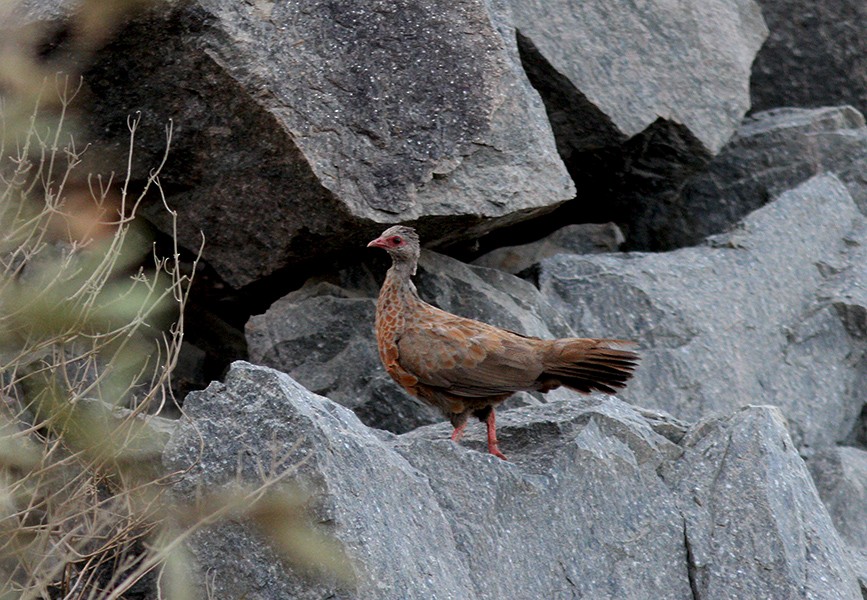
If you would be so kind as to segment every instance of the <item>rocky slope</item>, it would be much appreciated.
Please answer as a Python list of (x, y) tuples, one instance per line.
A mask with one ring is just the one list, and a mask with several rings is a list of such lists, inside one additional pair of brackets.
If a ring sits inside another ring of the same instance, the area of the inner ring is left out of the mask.
[[(688, 426), (661, 413), (649, 413), (611, 397), (576, 398), (503, 412), (499, 420), (501, 446), (512, 459), (507, 463), (484, 452), (482, 425), (472, 428), (463, 447), (449, 441), (449, 425), (429, 426), (398, 436), (365, 427), (351, 411), (310, 392), (281, 372), (237, 361), (224, 380), (188, 397), (186, 417), (168, 443), (163, 459), (169, 469), (189, 469), (175, 489), (183, 497), (239, 481), (260, 482), (263, 458), (292, 449), (288, 461), (300, 464), (296, 478), (314, 498), (316, 519), (338, 540), (355, 563), (357, 586), (346, 590), (326, 582), (310, 583), (293, 572), (274, 567), (280, 563), (256, 534), (241, 523), (221, 525), (199, 533), (189, 546), (201, 574), (210, 573), (211, 589), (221, 597), (276, 598), (377, 598), (462, 599), (591, 597), (596, 598), (861, 598), (852, 560), (788, 434), (782, 412), (777, 407), (752, 405)], [(224, 441), (200, 447), (200, 438)]]
[[(812, 598), (867, 598), (867, 225), (867, 141), (862, 1), (788, 4), (774, 0), (692, 0), (671, 4), (490, 0), (262, 1), (192, 0), (154, 5), (96, 51), (84, 72), (82, 120), (95, 144), (126, 153), (128, 113), (144, 114), (132, 171), (140, 179), (163, 153), (165, 120), (175, 124), (172, 152), (160, 180), (168, 203), (178, 210), (178, 239), (188, 252), (207, 239), (178, 378), (193, 387), (162, 455), (165, 468), (186, 470), (172, 492), (186, 499), (205, 489), (261, 480), (263, 467), (281, 455), (296, 482), (314, 497), (314, 517), (354, 561), (356, 587), (288, 571), (249, 526), (239, 521), (198, 532), (188, 544), (199, 570), (190, 576), (222, 598)], [(399, 222), (417, 226), (426, 245), (416, 280), (422, 297), (445, 309), (534, 336), (618, 336), (636, 340), (644, 362), (621, 397), (518, 394), (497, 417), (506, 463), (485, 454), (480, 425), (455, 446), (439, 414), (400, 391), (379, 366), (372, 331), (375, 297), (387, 264), (363, 246), (388, 225)], [(27, 0), (4, 13), (0, 31), (24, 24), (42, 31), (32, 50), (48, 63), (63, 51), (71, 0)], [(154, 210), (154, 228), (172, 233)]]

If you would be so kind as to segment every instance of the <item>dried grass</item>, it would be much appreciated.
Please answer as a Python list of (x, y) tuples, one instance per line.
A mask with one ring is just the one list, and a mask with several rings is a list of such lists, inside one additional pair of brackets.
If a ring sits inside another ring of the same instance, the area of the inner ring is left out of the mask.
[[(166, 127), (166, 153), (135, 192), (131, 184), (132, 159), (139, 117), (129, 118), (130, 144), (124, 176), (81, 173), (84, 154), (95, 150), (77, 146), (69, 111), (81, 84), (78, 76), (49, 74), (47, 65), (35, 63), (20, 44), (0, 47), (0, 189), (0, 585), (0, 598), (112, 599), (125, 597), (143, 586), (163, 598), (194, 598), (204, 593), (190, 586), (192, 568), (184, 544), (194, 532), (225, 518), (254, 524), (289, 563), (351, 583), (352, 569), (337, 545), (307, 525), (305, 501), (287, 482), (298, 466), (275, 460), (255, 486), (241, 484), (190, 503), (175, 502), (169, 491), (171, 482), (182, 473), (165, 473), (159, 458), (167, 436), (158, 425), (162, 409), (176, 403), (171, 394), (171, 378), (183, 340), (184, 313), (198, 258), (185, 268), (176, 240), (170, 256), (158, 256), (136, 217), (143, 200), (158, 198), (174, 224), (178, 218), (166, 201), (159, 177), (168, 156), (173, 127)], [(84, 2), (72, 19), (77, 36), (61, 66), (83, 62), (121, 21), (128, 2)]]

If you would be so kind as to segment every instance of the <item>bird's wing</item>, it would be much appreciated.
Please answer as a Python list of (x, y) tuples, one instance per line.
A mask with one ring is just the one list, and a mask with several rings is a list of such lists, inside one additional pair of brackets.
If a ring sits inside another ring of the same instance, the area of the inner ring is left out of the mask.
[(530, 338), (483, 323), (459, 317), (431, 307), (410, 323), (398, 342), (400, 366), (418, 378), (420, 383), (445, 390), (454, 395), (481, 398), (516, 391), (533, 389), (534, 383), (543, 370), (539, 339)]

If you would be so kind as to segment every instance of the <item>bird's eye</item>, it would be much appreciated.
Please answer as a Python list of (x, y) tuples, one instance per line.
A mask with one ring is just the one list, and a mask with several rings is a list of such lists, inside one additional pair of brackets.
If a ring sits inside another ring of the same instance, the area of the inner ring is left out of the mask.
[(403, 241), (403, 239), (399, 236), (394, 236), (390, 239), (393, 244), (398, 245), (402, 243)]

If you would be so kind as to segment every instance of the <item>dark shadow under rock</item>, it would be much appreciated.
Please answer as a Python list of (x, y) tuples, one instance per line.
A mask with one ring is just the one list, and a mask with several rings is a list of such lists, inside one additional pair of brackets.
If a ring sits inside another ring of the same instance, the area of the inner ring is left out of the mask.
[(612, 252), (616, 251), (624, 241), (624, 236), (615, 223), (596, 224), (585, 223), (565, 226), (537, 241), (521, 245), (500, 247), (479, 257), (472, 261), (473, 265), (496, 269), (514, 274), (519, 274), (545, 258), (562, 253), (578, 254)]
[[(529, 41), (519, 36), (525, 68), (545, 101), (561, 154), (578, 190), (578, 196), (548, 215), (539, 218), (535, 226), (544, 228), (550, 224), (614, 221), (623, 228), (626, 249), (665, 250), (685, 245), (686, 232), (674, 201), (679, 187), (693, 174), (704, 168), (713, 155), (687, 127), (672, 121), (657, 119), (632, 137), (625, 136), (567, 80), (548, 64)], [(573, 127), (573, 121), (582, 122), (582, 127)]]
[(860, 211), (867, 215), (867, 128), (862, 115), (849, 106), (812, 109), (779, 109), (753, 114), (745, 120), (732, 139), (702, 172), (689, 179), (677, 201), (682, 216), (684, 243), (696, 244), (708, 235), (720, 233), (754, 210), (759, 208), (781, 193), (816, 175), (830, 173), (837, 175), (846, 185)]
[(867, 5), (861, 0), (825, 0), (818, 2), (807, 0), (757, 0), (770, 31), (767, 41), (756, 56), (751, 81), (751, 97), (753, 110), (765, 110), (783, 106), (814, 107), (844, 104), (852, 105), (862, 112), (867, 112), (867, 38), (864, 34), (867, 21)]
[(665, 250), (686, 245), (687, 234), (676, 201), (678, 190), (688, 177), (704, 167), (728, 140), (749, 107), (748, 84), (750, 65), (767, 32), (756, 4), (750, 0), (735, 2), (691, 2), (679, 7), (633, 4), (613, 10), (607, 2), (584, 2), (578, 11), (568, 2), (532, 0), (512, 3), (522, 61), (529, 78), (544, 100), (559, 150), (576, 185), (578, 196), (544, 220), (547, 224), (616, 221), (624, 230), (627, 250)]

